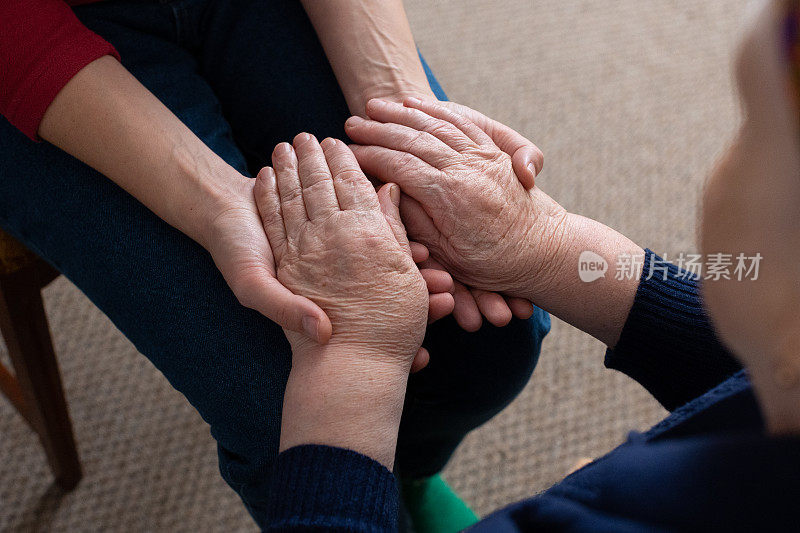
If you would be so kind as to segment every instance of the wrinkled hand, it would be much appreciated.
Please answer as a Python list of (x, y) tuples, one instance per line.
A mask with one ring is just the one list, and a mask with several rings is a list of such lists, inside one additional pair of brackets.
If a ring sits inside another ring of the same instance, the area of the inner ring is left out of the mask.
[[(226, 281), (241, 304), (259, 312), (285, 329), (304, 334), (322, 344), (329, 341), (331, 329), (330, 320), (324, 311), (313, 301), (286, 288), (276, 277), (275, 260), (267, 238), (253, 193), (256, 180), (241, 176), (228, 191), (225, 204), (214, 212), (202, 245), (210, 252)], [(454, 305), (454, 284), (450, 275), (440, 269), (434, 269), (426, 266), (429, 260), (429, 251), (420, 243), (409, 243), (414, 261), (421, 264), (420, 271), (430, 291), (429, 304), (429, 315), (431, 322), (452, 313)], [(415, 370), (422, 367), (417, 365), (425, 360), (415, 361)]]
[[(496, 146), (511, 157), (512, 166), (517, 178), (526, 189), (532, 189), (535, 185), (535, 178), (542, 170), (544, 163), (544, 157), (542, 151), (532, 142), (513, 129), (484, 115), (473, 109), (458, 103), (446, 101), (438, 104), (467, 118), (484, 131)], [(416, 100), (425, 100), (423, 97)]]
[(366, 105), (370, 99), (377, 98), (386, 101), (400, 103), (411, 100), (436, 102), (440, 105), (456, 113), (464, 116), (480, 127), (498, 147), (511, 157), (514, 172), (522, 185), (527, 189), (533, 188), (535, 184), (535, 178), (542, 170), (544, 162), (544, 157), (542, 152), (535, 144), (513, 129), (467, 106), (450, 101), (438, 101), (431, 91), (406, 90), (393, 92), (386, 94), (373, 91), (372, 97), (364, 100), (364, 105), (350, 111), (355, 115), (370, 118), (366, 110)]
[(510, 156), (498, 147), (486, 133), (468, 118), (437, 103), (412, 99), (403, 105), (377, 100), (368, 102), (367, 111), (372, 121), (352, 116), (346, 124), (346, 132), (359, 145), (351, 147), (364, 171), (383, 181), (397, 183), (410, 198), (401, 204), (401, 212), (410, 236), (428, 247), (432, 255), (459, 281), (478, 289), (502, 292), (507, 295), (523, 297), (531, 293), (531, 279), (546, 284), (545, 266), (556, 256), (566, 211), (537, 188), (527, 191), (515, 176)]
[(273, 254), (266, 236), (256, 203), (253, 196), (254, 180), (242, 176), (240, 186), (232, 191), (226, 205), (215, 214), (209, 226), (208, 235), (202, 244), (212, 256), (216, 265), (234, 294), (243, 306), (256, 310), (285, 329), (304, 334), (322, 343), (327, 342), (330, 335), (330, 322), (324, 311), (310, 299), (293, 293), (277, 280)]
[[(459, 114), (463, 115), (480, 127), (500, 149), (511, 157), (512, 167), (517, 178), (526, 189), (534, 188), (536, 176), (541, 172), (544, 162), (543, 153), (536, 145), (513, 129), (484, 115), (476, 110), (454, 102), (444, 101), (439, 104)], [(530, 318), (533, 312), (533, 307), (530, 301), (523, 298), (503, 297), (496, 293), (470, 288), (459, 282), (455, 282), (453, 315), (459, 325), (467, 331), (475, 331), (480, 328), (483, 316), (494, 326), (505, 326), (513, 316), (522, 319)], [(424, 264), (434, 269), (435, 260)], [(416, 100), (436, 100), (432, 98), (420, 97)]]
[[(353, 155), (343, 142), (327, 139), (320, 145), (312, 135), (300, 134), (295, 138), (294, 147), (286, 143), (279, 144), (273, 153), (273, 168), (265, 167), (257, 177), (254, 194), (277, 266), (277, 278), (289, 291), (308, 298), (325, 311), (330, 320), (332, 334), (329, 346), (357, 347), (359, 352), (372, 354), (378, 360), (409, 367), (420, 348), (427, 320), (428, 292), (425, 281), (414, 263), (398, 210), (399, 191), (396, 185), (386, 185), (377, 194), (360, 169)], [(305, 336), (286, 331), (295, 357), (313, 352), (319, 345)]]
[[(433, 101), (459, 114), (464, 115), (485, 131), (495, 144), (511, 157), (513, 168), (518, 179), (528, 189), (534, 187), (536, 175), (543, 169), (543, 154), (537, 146), (514, 130), (472, 109), (454, 102), (445, 101), (439, 102), (429, 90), (423, 91), (406, 88), (406, 90), (384, 92), (380, 91), (372, 93), (372, 97), (388, 101), (400, 103), (409, 98)], [(506, 326), (513, 317), (528, 319), (533, 313), (533, 304), (523, 298), (505, 297), (493, 292), (471, 288), (455, 281), (453, 294), (454, 302), (452, 314), (459, 326), (470, 332), (477, 331), (482, 326), (483, 316), (491, 324), (498, 327)], [(366, 105), (369, 99), (365, 99), (357, 108), (352, 110), (352, 114), (367, 117)], [(422, 264), (428, 269), (446, 271), (442, 265), (432, 259)], [(436, 313), (432, 303), (430, 317), (432, 322), (451, 313)]]

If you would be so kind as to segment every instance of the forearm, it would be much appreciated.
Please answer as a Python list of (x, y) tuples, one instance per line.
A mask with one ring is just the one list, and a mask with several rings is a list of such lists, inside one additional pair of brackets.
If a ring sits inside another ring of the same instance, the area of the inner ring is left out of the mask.
[(375, 97), (427, 96), (432, 94), (419, 58), (403, 5), (402, 0), (383, 0), (375, 2), (366, 2), (359, 0), (335, 0), (331, 1), (301, 0), (315, 29), (352, 113), (364, 115), (366, 102)]
[(203, 244), (209, 215), (222, 207), (225, 198), (236, 188), (245, 186), (246, 180), (212, 151), (187, 127), (114, 58), (105, 56), (89, 64), (67, 83), (47, 109), (39, 129), (39, 136), (94, 168), (119, 185), (171, 225)]
[(376, 359), (369, 354), (358, 354), (352, 349), (344, 349), (340, 346), (324, 346), (315, 348), (314, 353), (294, 358), (284, 398), (280, 447), (281, 451), (304, 444), (326, 445), (353, 450), (379, 462), (391, 470), (393, 466), (398, 431), (404, 400), (408, 371), (391, 364), (380, 366), (363, 362)]
[[(527, 290), (518, 295), (529, 299), (543, 309), (597, 338), (610, 347), (616, 344), (634, 300), (641, 270), (641, 260), (644, 255), (643, 249), (618, 232), (596, 221), (554, 208), (550, 221), (546, 225), (549, 243), (543, 245), (539, 233), (530, 236), (535, 242), (524, 244), (527, 248), (541, 254), (543, 250), (549, 250), (546, 271), (533, 273), (532, 279), (527, 283)], [(579, 272), (579, 265), (584, 251), (589, 251), (600, 256), (607, 266), (605, 274), (592, 281), (582, 281)], [(638, 264), (618, 277), (617, 273), (620, 258), (636, 258)], [(531, 193), (536, 200), (544, 204), (553, 201), (535, 188)], [(536, 199), (536, 195), (541, 195), (543, 199)]]

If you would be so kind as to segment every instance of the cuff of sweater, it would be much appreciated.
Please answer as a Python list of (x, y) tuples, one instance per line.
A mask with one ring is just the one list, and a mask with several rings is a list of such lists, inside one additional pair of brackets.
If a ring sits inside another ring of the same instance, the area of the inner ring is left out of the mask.
[(643, 271), (633, 305), (617, 345), (607, 351), (605, 362), (606, 366), (623, 372), (640, 383), (666, 408), (672, 410), (707, 391), (740, 369), (740, 365), (719, 342), (700, 301), (698, 277), (666, 261), (647, 249), (645, 255)]
[(364, 455), (348, 449), (317, 445), (303, 445), (288, 449), (279, 455), (272, 474), (271, 495), (267, 511), (269, 528), (276, 530), (319, 528), (326, 530), (371, 531), (393, 531), (397, 530), (398, 510), (398, 492), (393, 474), (381, 464)]
[(62, 26), (48, 36), (48, 47), (32, 58), (24, 78), (17, 80), (9, 99), (5, 114), (10, 122), (32, 140), (39, 140), (38, 129), (45, 112), (56, 96), (76, 74), (94, 60), (107, 55), (120, 59), (118, 52), (111, 44), (84, 26), (70, 13), (71, 17), (66, 18)]

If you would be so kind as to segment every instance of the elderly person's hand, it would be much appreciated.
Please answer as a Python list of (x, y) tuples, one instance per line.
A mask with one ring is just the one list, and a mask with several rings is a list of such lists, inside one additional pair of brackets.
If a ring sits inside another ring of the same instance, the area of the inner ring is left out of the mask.
[[(360, 350), (401, 366), (409, 365), (420, 347), (425, 328), (428, 293), (425, 282), (413, 260), (398, 210), (399, 188), (394, 184), (384, 185), (376, 195), (349, 149), (343, 142), (328, 138), (320, 145), (313, 136), (304, 133), (297, 136), (293, 147), (287, 143), (278, 144), (273, 154), (273, 168), (267, 167), (259, 173), (254, 193), (276, 263), (278, 280), (292, 292), (308, 298), (321, 307), (330, 319), (333, 330), (329, 346), (358, 345)], [(295, 355), (318, 351), (319, 345), (308, 337), (286, 330)]]
[(352, 116), (346, 124), (346, 132), (356, 143), (352, 148), (363, 170), (381, 181), (397, 183), (404, 190), (401, 213), (410, 237), (428, 246), (433, 260), (440, 262), (457, 280), (477, 289), (501, 292), (507, 297), (524, 298), (598, 338), (611, 347), (616, 343), (629, 310), (638, 284), (638, 271), (621, 279), (609, 274), (586, 284), (579, 276), (578, 268), (583, 252), (590, 251), (613, 272), (620, 267), (619, 258), (643, 255), (643, 250), (627, 238), (598, 222), (570, 213), (535, 186), (528, 191), (518, 180), (511, 156), (468, 117), (486, 118), (462, 107), (455, 110), (432, 100), (407, 99), (405, 105), (373, 99), (367, 106), (368, 120)]
[[(544, 162), (543, 153), (534, 143), (511, 128), (469, 107), (450, 101), (439, 101), (424, 95), (415, 95), (416, 99), (433, 101), (446, 108), (466, 117), (486, 133), (495, 145), (510, 157), (515, 175), (521, 184), (528, 190), (535, 186), (535, 178), (542, 169)], [(523, 298), (513, 297), (503, 297), (496, 293), (468, 287), (456, 281), (453, 295), (455, 300), (453, 315), (458, 324), (467, 331), (477, 331), (481, 326), (483, 317), (494, 326), (505, 326), (514, 317), (526, 319), (532, 315), (533, 309), (531, 302)], [(420, 265), (424, 267), (445, 269), (437, 261), (430, 259)], [(382, 98), (387, 100), (401, 102), (408, 98)]]
[(499, 148), (485, 132), (465, 116), (434, 102), (411, 99), (404, 105), (382, 100), (371, 100), (366, 110), (372, 121), (353, 116), (346, 122), (346, 132), (358, 145), (351, 147), (363, 169), (380, 180), (397, 182), (410, 198), (402, 202), (402, 214), (410, 235), (427, 246), (435, 259), (442, 263), (458, 280), (478, 289), (501, 291), (507, 295), (525, 297), (530, 294), (530, 281), (536, 279), (547, 282), (544, 266), (550, 262), (558, 246), (566, 211), (538, 189), (526, 190), (517, 178), (512, 167), (512, 158)]
[[(492, 119), (475, 110), (454, 102), (445, 101), (439, 102), (432, 95), (414, 94), (414, 98), (433, 102), (467, 118), (480, 128), (498, 148), (509, 155), (517, 180), (527, 189), (534, 187), (536, 175), (542, 170), (544, 161), (542, 152), (535, 144), (511, 128)], [(504, 297), (495, 292), (469, 287), (459, 282), (455, 282), (453, 291), (454, 307), (452, 314), (459, 326), (468, 331), (477, 331), (481, 326), (484, 318), (491, 324), (498, 327), (506, 326), (513, 316), (525, 320), (533, 314), (532, 303), (524, 298)], [(432, 258), (423, 262), (419, 265), (426, 269), (446, 271), (445, 267)], [(381, 100), (400, 103), (411, 96), (389, 95), (381, 97)], [(431, 319), (439, 318), (432, 310)]]
[[(734, 266), (740, 253), (747, 258), (762, 256), (757, 270), (740, 280), (738, 275), (703, 280), (704, 299), (716, 329), (725, 343), (748, 368), (769, 428), (776, 432), (800, 432), (800, 243), (800, 111), (786, 89), (791, 86), (787, 61), (779, 46), (784, 37), (781, 32), (784, 14), (779, 2), (766, 4), (741, 49), (737, 63), (738, 80), (746, 115), (737, 140), (715, 171), (705, 190), (700, 237), (703, 253), (728, 254)], [(800, 94), (799, 85), (793, 91)]]
[(332, 329), (331, 341), (323, 346), (301, 334), (285, 330), (294, 357), (285, 395), (281, 439), (281, 450), (304, 444), (326, 444), (353, 449), (372, 457), (391, 468), (408, 373), (422, 343), (427, 322), (428, 292), (425, 281), (414, 263), (399, 212), (400, 189), (394, 183), (383, 186), (377, 193), (360, 169), (350, 149), (343, 142), (326, 138), (321, 144), (312, 135), (299, 134), (293, 144), (278, 144), (273, 154), (273, 168), (266, 167), (258, 174), (254, 194), (277, 266), (277, 278), (286, 288), (317, 303), (331, 320)]

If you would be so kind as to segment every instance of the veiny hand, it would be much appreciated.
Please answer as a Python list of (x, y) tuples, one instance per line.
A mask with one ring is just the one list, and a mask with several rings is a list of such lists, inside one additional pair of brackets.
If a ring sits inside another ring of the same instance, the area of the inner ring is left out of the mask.
[[(543, 170), (544, 158), (542, 151), (533, 143), (515, 130), (486, 116), (479, 112), (466, 106), (453, 102), (437, 102), (442, 106), (447, 108), (467, 118), (484, 131), (496, 146), (511, 157), (512, 166), (517, 178), (526, 189), (532, 189), (535, 185), (535, 178)], [(423, 97), (416, 100), (424, 100)]]
[[(481, 128), (500, 149), (511, 157), (512, 167), (517, 178), (526, 189), (532, 189), (535, 185), (535, 178), (542, 170), (544, 162), (543, 153), (536, 145), (513, 129), (484, 115), (476, 110), (454, 102), (444, 101), (439, 104), (459, 114), (463, 115)], [(456, 281), (454, 294), (455, 302), (453, 314), (460, 326), (468, 331), (475, 331), (481, 327), (481, 314), (494, 326), (505, 326), (510, 320), (512, 315), (521, 319), (528, 319), (533, 313), (533, 304), (524, 298), (502, 297), (496, 293), (470, 288)]]
[[(342, 346), (372, 355), (375, 360), (403, 366), (408, 370), (421, 345), (427, 320), (428, 294), (426, 283), (413, 260), (399, 212), (399, 187), (387, 184), (376, 194), (348, 147), (343, 142), (328, 138), (320, 144), (310, 134), (299, 134), (294, 141), (294, 148), (286, 143), (279, 144), (273, 153), (273, 168), (265, 167), (257, 177), (254, 194), (277, 266), (277, 280), (289, 290), (314, 302), (330, 317), (332, 332), (329, 348)], [(314, 352), (320, 346), (308, 337), (286, 330), (295, 357)]]
[(535, 178), (543, 170), (544, 158), (542, 151), (532, 142), (513, 129), (467, 106), (454, 102), (437, 100), (430, 90), (407, 88), (403, 90), (381, 91), (370, 91), (370, 98), (363, 100), (363, 104), (356, 109), (351, 109), (353, 115), (369, 117), (366, 113), (366, 105), (370, 99), (376, 98), (386, 101), (400, 103), (413, 100), (435, 102), (444, 107), (469, 119), (485, 132), (492, 141), (503, 151), (511, 157), (513, 168), (517, 177), (522, 185), (527, 189), (533, 188), (535, 184)]
[(515, 176), (510, 156), (500, 149), (485, 132), (464, 115), (454, 112), (435, 102), (410, 99), (404, 105), (380, 100), (370, 100), (366, 110), (372, 121), (352, 116), (346, 124), (346, 132), (359, 146), (351, 147), (364, 171), (383, 181), (398, 183), (410, 200), (401, 202), (401, 212), (410, 236), (428, 247), (432, 255), (459, 281), (478, 289), (502, 292), (506, 295), (524, 297), (531, 294), (531, 279), (546, 285), (545, 267), (556, 256), (566, 211), (537, 188), (527, 191)]
[[(541, 171), (543, 164), (543, 153), (534, 144), (514, 130), (468, 107), (452, 102), (438, 102), (425, 81), (424, 86), (384, 87), (375, 87), (364, 96), (372, 97), (358, 100), (358, 105), (350, 108), (354, 115), (367, 116), (366, 103), (373, 98), (400, 103), (410, 98), (435, 102), (470, 119), (483, 129), (496, 145), (510, 156), (515, 174), (525, 188), (532, 188), (535, 183), (535, 177)], [(471, 288), (455, 281), (453, 296), (455, 301), (452, 313), (457, 323), (467, 331), (477, 331), (482, 326), (483, 316), (491, 324), (498, 327), (506, 326), (513, 317), (529, 319), (533, 312), (533, 305), (523, 298), (505, 297), (493, 292)], [(446, 270), (434, 259), (423, 264), (426, 268)], [(431, 310), (431, 322), (450, 313), (438, 314)]]

